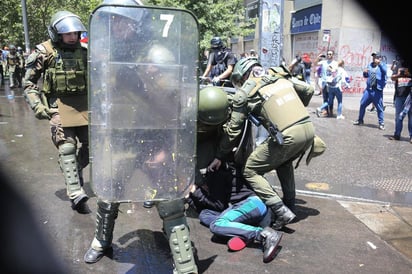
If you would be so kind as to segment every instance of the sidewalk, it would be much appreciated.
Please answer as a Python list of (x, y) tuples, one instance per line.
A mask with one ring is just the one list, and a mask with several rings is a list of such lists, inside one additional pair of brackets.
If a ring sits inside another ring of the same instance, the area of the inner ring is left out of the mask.
[[(388, 207), (382, 204), (353, 202), (312, 196), (299, 195), (297, 210), (297, 221), (285, 227), (279, 251), (276, 258), (268, 264), (262, 263), (262, 252), (259, 246), (250, 246), (239, 252), (229, 252), (225, 243), (215, 243), (211, 241), (211, 233), (195, 218), (189, 217), (188, 220), (191, 231), (191, 238), (197, 251), (199, 273), (350, 273), (409, 273), (412, 268), (412, 208), (402, 207)], [(73, 273), (146, 273), (171, 273), (171, 262), (166, 241), (160, 234), (161, 223), (155, 209), (144, 209), (138, 204), (124, 204), (116, 226), (114, 238), (114, 259), (104, 258), (96, 265), (82, 265), (82, 254), (77, 253), (76, 264), (73, 263), (73, 258), (67, 258), (73, 268)]]

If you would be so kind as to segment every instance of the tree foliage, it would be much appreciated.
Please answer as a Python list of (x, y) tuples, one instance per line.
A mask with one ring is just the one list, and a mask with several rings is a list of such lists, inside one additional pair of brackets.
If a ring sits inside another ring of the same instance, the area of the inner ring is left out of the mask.
[[(245, 9), (243, 5), (244, 0), (206, 0), (202, 1), (190, 0), (146, 0), (144, 5), (151, 5), (180, 8), (186, 9), (192, 12), (197, 18), (199, 23), (200, 37), (200, 47), (203, 49), (209, 47), (209, 41), (214, 36), (220, 36), (224, 41), (231, 37), (244, 36), (253, 33), (254, 29), (249, 27), (255, 22), (245, 22)], [(47, 28), (50, 18), (56, 11), (63, 10), (67, 10), (79, 15), (86, 27), (88, 26), (89, 14), (103, 1), (99, 0), (90, 0), (86, 1), (82, 0), (24, 0), (26, 3), (27, 16), (29, 39), (31, 48), (44, 40), (48, 39)], [(8, 1), (0, 1), (0, 9), (2, 13), (0, 20), (0, 43), (1, 47), (11, 44), (19, 45), (25, 48), (25, 41), (21, 0), (12, 0)]]
[(190, 0), (148, 0), (144, 3), (160, 6), (182, 8), (189, 10), (197, 17), (199, 23), (200, 39), (200, 48), (209, 48), (210, 39), (214, 36), (220, 36), (224, 41), (232, 37), (245, 36), (249, 35), (254, 32), (254, 28), (250, 28), (255, 22), (245, 20), (245, 9), (243, 0), (230, 0), (226, 1), (220, 0), (206, 0), (202, 1)]
[[(90, 0), (86, 1), (82, 0), (26, 0), (26, 7), (27, 21), (30, 45), (32, 48), (37, 44), (47, 39), (48, 39), (47, 26), (49, 25), (51, 16), (56, 12), (60, 10), (68, 10), (80, 16), (83, 22), (87, 27), (89, 15), (92, 11), (102, 0)], [(25, 48), (25, 39), (23, 21), (22, 0), (12, 0), (10, 1), (0, 1), (0, 9), (2, 12), (2, 18), (0, 18), (1, 27), (0, 32), (0, 44), (2, 48), (11, 44), (14, 44)]]

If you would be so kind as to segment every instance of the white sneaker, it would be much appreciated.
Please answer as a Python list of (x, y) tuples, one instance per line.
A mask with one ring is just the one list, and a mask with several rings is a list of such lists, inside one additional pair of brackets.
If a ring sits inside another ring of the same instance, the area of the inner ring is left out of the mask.
[(339, 119), (337, 120), (342, 119), (342, 120), (346, 118), (342, 115), (338, 115), (336, 119)]

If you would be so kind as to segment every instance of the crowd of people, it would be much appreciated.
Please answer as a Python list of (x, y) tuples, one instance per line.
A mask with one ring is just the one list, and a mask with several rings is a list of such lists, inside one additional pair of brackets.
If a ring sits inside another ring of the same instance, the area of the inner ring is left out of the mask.
[(17, 88), (17, 87), (21, 88), (23, 83), (22, 83), (25, 72), (25, 65), (26, 57), (23, 50), (20, 46), (16, 47), (13, 43), (8, 46), (4, 46), (3, 49), (0, 49), (0, 73), (1, 77), (0, 81), (0, 85), (4, 85), (5, 77), (9, 77), (10, 88)]

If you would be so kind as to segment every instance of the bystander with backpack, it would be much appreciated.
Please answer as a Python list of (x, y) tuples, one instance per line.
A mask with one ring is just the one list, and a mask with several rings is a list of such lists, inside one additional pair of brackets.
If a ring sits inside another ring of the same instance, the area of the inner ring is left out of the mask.
[(311, 59), (308, 54), (303, 54), (302, 59), (303, 65), (304, 63), (305, 71), (305, 79), (306, 83), (311, 84), (311, 75), (312, 63)]
[[(210, 42), (211, 48), (209, 53), (207, 66), (201, 78), (208, 78), (212, 80), (213, 85), (218, 86), (232, 86), (230, 82), (230, 77), (232, 73), (235, 64), (237, 60), (235, 56), (229, 48), (225, 47), (220, 37), (213, 37)], [(225, 80), (228, 80), (226, 84)]]
[(296, 56), (291, 63), (288, 68), (290, 72), (291, 72), (293, 76), (298, 78), (299, 80), (304, 81), (306, 82), (305, 77), (305, 66), (302, 61), (302, 58), (298, 55), (296, 55)]

